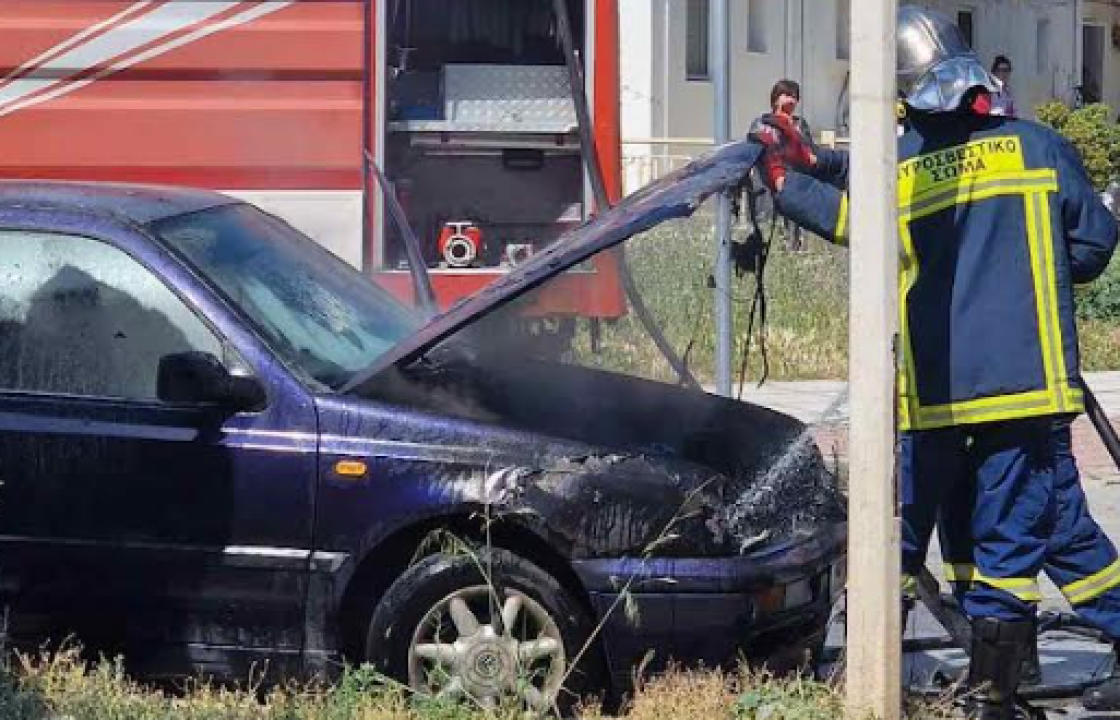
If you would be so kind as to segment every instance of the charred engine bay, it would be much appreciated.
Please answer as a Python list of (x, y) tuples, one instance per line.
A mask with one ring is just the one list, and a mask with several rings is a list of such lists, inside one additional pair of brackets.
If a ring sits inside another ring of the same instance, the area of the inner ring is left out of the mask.
[(601, 557), (649, 553), (664, 556), (706, 556), (744, 552), (771, 543), (811, 535), (822, 525), (844, 519), (844, 501), (814, 442), (798, 420), (760, 407), (628, 376), (500, 353), (483, 353), (445, 346), (406, 368), (391, 368), (380, 376), (374, 399), (525, 433), (532, 439), (517, 451), (518, 463), (485, 470), (483, 500), (492, 506), (495, 514), (542, 526), (537, 529), (565, 546), (573, 557)]

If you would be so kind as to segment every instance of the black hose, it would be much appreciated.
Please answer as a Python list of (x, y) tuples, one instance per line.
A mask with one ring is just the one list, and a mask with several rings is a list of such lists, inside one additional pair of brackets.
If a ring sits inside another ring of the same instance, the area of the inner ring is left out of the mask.
[(1120, 470), (1120, 439), (1096, 397), (1086, 383), (1082, 381), (1082, 386), (1087, 414), (1118, 470)]
[(426, 265), (423, 259), (419, 241), (408, 222), (404, 210), (372, 155), (367, 148), (364, 152), (367, 167), (377, 180), (393, 219), (404, 241), (414, 287), (419, 304), (430, 316), (438, 313), (438, 306)]
[[(576, 54), (570, 18), (566, 0), (554, 0), (554, 11), (556, 15), (558, 34), (565, 56), (578, 124), (581, 152), (587, 169), (596, 204), (600, 210), (609, 209), (612, 204), (607, 191), (604, 177), (595, 147), (588, 102), (585, 90), (583, 69)], [(624, 245), (620, 245), (616, 253), (619, 276), (628, 300), (634, 313), (659, 350), (678, 377), (680, 384), (695, 388), (701, 387), (688, 368), (687, 363), (678, 356), (644, 302), (629, 267), (625, 254)]]

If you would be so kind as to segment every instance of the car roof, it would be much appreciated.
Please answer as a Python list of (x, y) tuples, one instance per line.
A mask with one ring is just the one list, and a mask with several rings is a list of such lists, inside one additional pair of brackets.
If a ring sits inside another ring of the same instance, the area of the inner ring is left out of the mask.
[(16, 180), (0, 180), (0, 207), (34, 206), (82, 211), (100, 215), (110, 215), (143, 225), (174, 216), (198, 211), (218, 206), (238, 203), (236, 199), (213, 191), (167, 186), (117, 183)]

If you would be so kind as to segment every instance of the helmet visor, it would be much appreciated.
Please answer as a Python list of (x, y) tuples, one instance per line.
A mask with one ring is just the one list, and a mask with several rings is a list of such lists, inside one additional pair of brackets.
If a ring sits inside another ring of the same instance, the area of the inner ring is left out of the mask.
[(947, 112), (958, 109), (968, 91), (976, 87), (982, 87), (993, 93), (1002, 91), (1002, 83), (992, 75), (972, 54), (947, 59), (932, 67), (909, 87), (899, 86), (907, 104), (916, 110), (931, 112)]

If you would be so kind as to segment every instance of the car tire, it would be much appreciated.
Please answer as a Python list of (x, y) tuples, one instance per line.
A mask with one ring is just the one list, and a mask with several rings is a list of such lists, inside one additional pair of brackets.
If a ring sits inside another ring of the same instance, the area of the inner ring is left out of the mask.
[[(518, 701), (537, 711), (555, 708), (568, 709), (605, 679), (601, 652), (590, 638), (594, 628), (587, 611), (560, 582), (536, 565), (503, 549), (477, 549), (459, 554), (438, 553), (420, 559), (396, 579), (375, 606), (366, 636), (366, 659), (383, 672), (419, 692), (463, 700), (489, 708)], [(566, 675), (562, 688), (556, 688), (556, 659), (561, 656), (564, 668), (578, 655), (578, 666)], [(456, 597), (470, 610), (478, 629), (470, 634), (472, 620), (452, 610)], [(514, 626), (506, 633), (501, 617), (516, 604)], [(553, 654), (532, 660), (540, 649)]]

